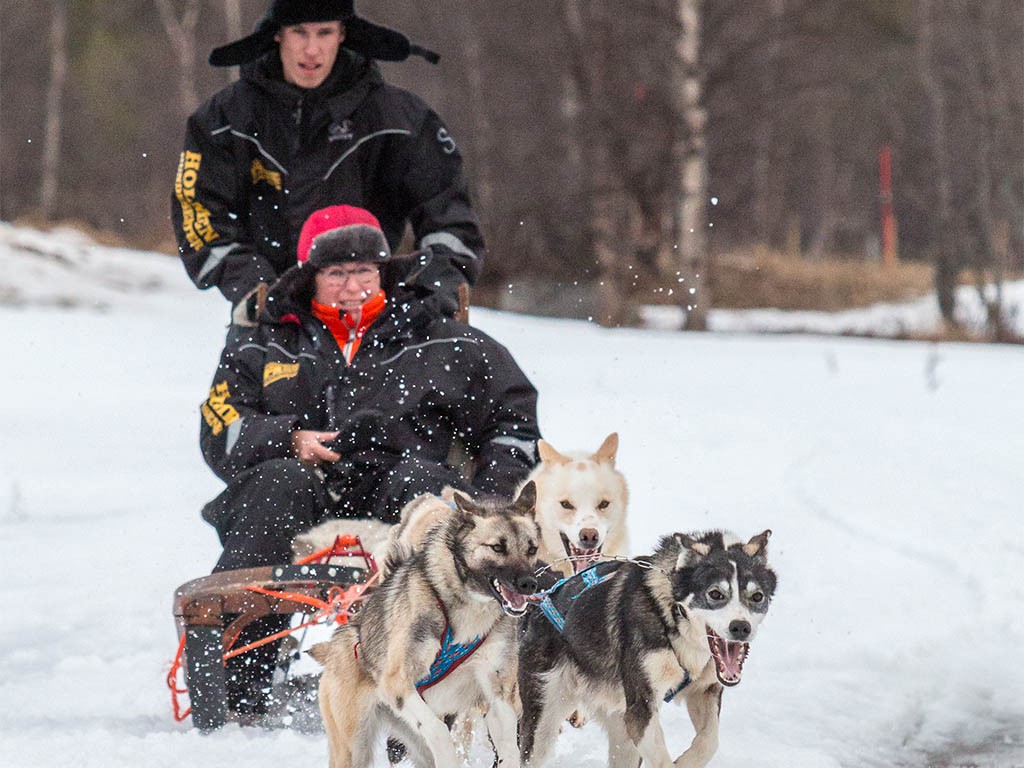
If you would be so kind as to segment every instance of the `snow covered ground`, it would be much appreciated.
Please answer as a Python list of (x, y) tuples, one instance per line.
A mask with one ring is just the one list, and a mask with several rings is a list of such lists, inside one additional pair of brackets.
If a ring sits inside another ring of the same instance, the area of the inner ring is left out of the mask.
[[(777, 597), (753, 647), (742, 684), (725, 692), (718, 768), (868, 766), (1024, 766), (1024, 672), (1017, 651), (1024, 638), (1024, 535), (1020, 465), (1024, 450), (1024, 348), (1010, 346), (904, 343), (839, 338), (599, 329), (592, 325), (474, 310), (473, 322), (508, 345), (538, 387), (543, 434), (559, 449), (595, 448), (610, 430), (621, 433), (620, 465), (632, 486), (631, 533), (636, 551), (647, 550), (664, 532), (723, 527), (746, 537), (772, 527), (770, 558), (781, 577)], [(0, 396), (0, 602), (8, 607), (0, 632), (0, 765), (23, 768), (58, 765), (117, 767), (326, 765), (324, 736), (229, 727), (208, 737), (172, 720), (164, 678), (175, 644), (170, 598), (176, 585), (209, 571), (218, 553), (216, 537), (197, 511), (221, 486), (203, 464), (197, 446), (198, 413), (225, 333), (226, 307), (218, 295), (194, 291), (176, 261), (155, 255), (96, 247), (72, 232), (41, 234), (0, 224), (0, 324), (8, 340)], [(559, 739), (559, 765), (595, 768), (603, 764), (604, 738), (594, 725)], [(673, 752), (680, 753), (693, 734), (684, 710), (669, 706), (662, 716)], [(756, 329), (754, 313), (713, 318), (717, 327)], [(923, 305), (893, 309), (921, 323), (932, 309)], [(471, 765), (491, 765), (479, 742)]]

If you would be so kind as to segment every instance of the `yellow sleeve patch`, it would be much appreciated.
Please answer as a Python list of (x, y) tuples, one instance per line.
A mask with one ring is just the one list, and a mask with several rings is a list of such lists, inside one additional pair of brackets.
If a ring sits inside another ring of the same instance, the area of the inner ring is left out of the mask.
[(183, 231), (190, 245), (197, 251), (220, 237), (219, 233), (215, 231), (210, 220), (210, 211), (201, 203), (195, 199), (199, 171), (202, 159), (201, 153), (185, 151), (180, 154), (179, 164), (175, 180), (175, 195), (182, 209), (183, 221)]
[(214, 435), (219, 435), (223, 428), (239, 419), (239, 415), (236, 409), (226, 402), (230, 397), (230, 391), (226, 380), (211, 388), (208, 399), (201, 405), (201, 412), (206, 422), (210, 427)]
[(265, 365), (263, 377), (263, 385), (268, 386), (273, 383), (281, 380), (293, 378), (297, 376), (299, 369), (299, 363), (274, 363), (272, 362)]

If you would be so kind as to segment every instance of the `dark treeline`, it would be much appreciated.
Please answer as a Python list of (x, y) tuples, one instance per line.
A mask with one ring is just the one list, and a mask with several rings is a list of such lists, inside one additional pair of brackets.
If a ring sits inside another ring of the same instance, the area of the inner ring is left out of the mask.
[[(437, 68), (416, 59), (384, 67), (389, 79), (420, 94), (443, 115), (460, 143), (490, 248), (476, 302), (511, 305), (526, 300), (534, 310), (597, 315), (606, 322), (629, 322), (636, 298), (691, 304), (690, 327), (700, 327), (711, 303), (715, 252), (762, 246), (817, 258), (879, 259), (883, 248), (879, 215), (879, 149), (891, 147), (899, 256), (933, 262), (942, 308), (951, 318), (954, 283), (965, 271), (987, 281), (1021, 267), (1024, 238), (1024, 8), (1022, 0), (513, 0), (499, 3), (459, 0), (362, 0), (359, 13), (394, 26), (444, 56)], [(186, 115), (233, 75), (205, 64), (210, 48), (250, 30), (265, 9), (266, 0), (2, 0), (0, 12), (0, 219), (77, 220), (146, 247), (170, 247), (170, 191)]]

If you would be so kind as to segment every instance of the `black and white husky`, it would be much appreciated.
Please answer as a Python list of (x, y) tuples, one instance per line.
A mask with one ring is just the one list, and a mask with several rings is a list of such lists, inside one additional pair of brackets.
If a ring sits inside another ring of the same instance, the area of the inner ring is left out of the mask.
[[(524, 766), (545, 766), (564, 719), (581, 706), (604, 726), (609, 736), (609, 767), (635, 768), (642, 757), (644, 768), (706, 766), (718, 747), (718, 724), (723, 686), (738, 685), (750, 643), (770, 604), (776, 585), (776, 576), (766, 561), (767, 530), (745, 542), (718, 531), (701, 534), (677, 534), (663, 538), (653, 556), (625, 562), (607, 561), (565, 580), (525, 622), (520, 651), (518, 680), (521, 699), (520, 745)], [(696, 733), (691, 745), (674, 763), (668, 752), (658, 716), (661, 702), (685, 699)]]

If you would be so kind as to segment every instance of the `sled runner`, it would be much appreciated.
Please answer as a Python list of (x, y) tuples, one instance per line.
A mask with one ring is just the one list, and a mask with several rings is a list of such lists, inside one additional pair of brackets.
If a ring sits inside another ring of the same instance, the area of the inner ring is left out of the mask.
[[(177, 653), (167, 677), (176, 721), (182, 721), (191, 714), (193, 724), (202, 731), (216, 730), (227, 722), (226, 660), (315, 624), (327, 623), (344, 624), (358, 609), (359, 603), (377, 578), (377, 564), (356, 536), (338, 536), (331, 547), (312, 554), (296, 563), (220, 572), (186, 582), (175, 591), (173, 610), (179, 638)], [(234, 647), (238, 636), (251, 623), (266, 616), (304, 614), (302, 623), (245, 646)], [(178, 696), (188, 694), (191, 708), (182, 709)], [(180, 686), (178, 670), (183, 670), (185, 687)]]

